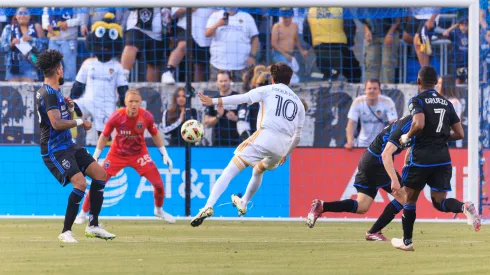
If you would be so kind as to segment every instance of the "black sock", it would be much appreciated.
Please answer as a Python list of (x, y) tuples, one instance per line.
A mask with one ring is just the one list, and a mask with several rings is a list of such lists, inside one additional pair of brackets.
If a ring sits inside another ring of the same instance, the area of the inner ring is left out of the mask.
[(167, 65), (166, 71), (170, 71), (170, 72), (174, 73), (176, 69), (171, 65)]
[(460, 213), (464, 212), (463, 211), (463, 205), (465, 204), (453, 198), (450, 198), (443, 200), (441, 203), (442, 210), (445, 212)]
[(104, 197), (103, 196), (103, 192), (105, 185), (106, 182), (101, 180), (92, 180), (92, 182), (90, 188), (90, 212), (89, 225), (92, 226), (98, 226), (98, 217), (100, 213), (102, 206)]
[(392, 203), (387, 204), (383, 212), (376, 222), (374, 223), (372, 227), (368, 232), (370, 233), (374, 233), (379, 232), (391, 222), (394, 218), (403, 208), (403, 207), (399, 202), (394, 199), (390, 202)]
[(68, 199), (68, 203), (65, 215), (64, 224), (64, 226), (62, 232), (63, 233), (67, 231), (71, 231), (72, 227), (73, 224), (75, 220), (79, 209), (80, 203), (85, 194), (85, 192), (78, 189), (74, 188), (70, 194)]
[(323, 212), (350, 212), (355, 213), (357, 212), (358, 204), (356, 200), (349, 199), (345, 200), (332, 202), (324, 202), (323, 205)]
[(403, 213), (402, 218), (402, 222), (404, 234), (403, 242), (404, 240), (405, 245), (408, 245), (412, 243), (412, 240), (414, 223), (416, 219), (416, 205), (414, 204), (405, 204)]

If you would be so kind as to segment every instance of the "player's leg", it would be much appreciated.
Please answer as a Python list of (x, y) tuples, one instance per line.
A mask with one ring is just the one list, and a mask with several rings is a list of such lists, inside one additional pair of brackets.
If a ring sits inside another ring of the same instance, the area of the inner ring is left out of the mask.
[(247, 205), (251, 199), (255, 194), (260, 187), (262, 182), (264, 171), (268, 170), (266, 162), (260, 161), (255, 165), (253, 169), (252, 176), (249, 182), (244, 196), (241, 198), (235, 195), (232, 196), (232, 201), (237, 208), (240, 216), (245, 215), (247, 211)]
[[(405, 193), (404, 189), (399, 190), (398, 194), (393, 194), (391, 190), (391, 182), (379, 187), (395, 197), (390, 203), (388, 203), (380, 216), (370, 229), (366, 233), (366, 240), (371, 241), (387, 241), (386, 237), (381, 233), (382, 229), (386, 227), (403, 208), (405, 201)], [(397, 176), (400, 183), (402, 182), (402, 178), (397, 174)]]
[[(122, 169), (127, 166), (126, 158), (109, 153), (104, 161), (103, 166), (107, 174), (105, 182), (109, 181), (110, 178), (115, 175)], [(84, 224), (89, 219), (90, 203), (90, 192), (88, 192), (83, 203), (82, 208), (75, 221), (75, 224)], [(92, 184), (91, 187), (92, 189)]]
[(158, 170), (154, 165), (153, 168), (140, 175), (147, 179), (152, 185), (154, 189), (154, 214), (158, 217), (171, 224), (175, 223), (175, 218), (171, 215), (165, 212), (162, 208), (164, 201), (164, 184), (162, 179)]
[[(376, 183), (377, 181), (375, 167), (371, 165), (369, 160), (370, 154), (366, 153), (360, 158), (358, 172), (355, 177), (355, 182), (354, 186), (357, 190), (357, 196), (356, 200), (350, 199), (346, 199), (341, 201), (325, 202), (316, 198), (312, 203), (310, 211), (307, 216), (307, 225), (311, 228), (313, 228), (318, 218), (325, 212), (346, 212), (364, 214), (369, 208), (377, 193)], [(387, 182), (387, 180), (383, 180), (383, 182)]]
[(92, 179), (90, 190), (90, 213), (89, 224), (84, 232), (87, 237), (93, 237), (105, 239), (112, 239), (117, 236), (102, 228), (99, 224), (98, 218), (102, 207), (104, 196), (104, 189), (108, 177), (106, 172), (93, 158), (84, 148), (80, 148), (76, 154), (76, 159), (80, 166), (85, 168), (83, 172)]
[(237, 157), (233, 157), (216, 182), (213, 186), (209, 197), (206, 204), (195, 217), (191, 221), (191, 225), (194, 227), (200, 226), (205, 219), (212, 216), (214, 213), (213, 207), (219, 198), (226, 189), (230, 181), (243, 170), (245, 166)]
[(402, 188), (397, 194), (393, 194), (390, 189), (389, 193), (395, 197), (392, 201), (385, 206), (385, 208), (380, 216), (372, 226), (366, 233), (366, 240), (371, 241), (388, 241), (385, 236), (381, 233), (383, 229), (387, 226), (402, 209), (405, 202), (405, 192)]
[(471, 201), (464, 203), (454, 198), (446, 198), (447, 192), (451, 191), (450, 181), (452, 176), (452, 165), (447, 165), (445, 166), (434, 167), (435, 173), (429, 177), (428, 184), (431, 188), (431, 197), (434, 208), (442, 212), (463, 213), (467, 216), (468, 224), (473, 226), (475, 231), (479, 231), (481, 224), (481, 218), (476, 209)]
[(420, 193), (424, 188), (429, 176), (432, 172), (432, 168), (409, 166), (404, 169), (404, 179), (402, 184), (406, 194), (406, 200), (403, 208), (402, 225), (404, 234), (403, 238), (393, 238), (391, 242), (395, 248), (407, 251), (412, 251), (414, 250), (412, 241), (414, 224), (416, 219), (416, 203)]
[(78, 211), (79, 205), (85, 193), (86, 185), (86, 181), (78, 166), (74, 156), (75, 152), (73, 146), (65, 150), (60, 150), (43, 157), (43, 160), (50, 171), (62, 185), (64, 188), (71, 180), (73, 187), (73, 189), (69, 196), (62, 231), (58, 238), (62, 242), (75, 243), (77, 242), (72, 233), (72, 226)]

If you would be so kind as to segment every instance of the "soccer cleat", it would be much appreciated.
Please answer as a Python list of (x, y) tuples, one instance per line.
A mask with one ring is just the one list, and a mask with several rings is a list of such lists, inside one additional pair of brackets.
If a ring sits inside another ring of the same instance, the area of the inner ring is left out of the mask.
[(171, 71), (167, 71), (162, 74), (161, 81), (163, 84), (170, 85), (174, 85), (176, 81), (175, 80)]
[(323, 201), (316, 199), (314, 200), (313, 200), (310, 211), (307, 216), (307, 224), (309, 228), (313, 228), (315, 224), (317, 219), (322, 216), (323, 210)]
[(170, 224), (174, 224), (176, 222), (175, 218), (171, 215), (167, 213), (160, 207), (155, 207), (154, 211), (154, 215), (159, 218), (163, 219), (166, 222)]
[(100, 238), (106, 240), (111, 240), (115, 238), (117, 236), (111, 233), (106, 230), (99, 224), (99, 226), (87, 226), (86, 230), (85, 231), (85, 235), (86, 237), (95, 238)]
[(204, 219), (211, 217), (214, 213), (214, 211), (212, 207), (204, 207), (206, 208), (201, 209), (199, 213), (191, 220), (191, 226), (196, 227), (200, 226), (203, 223)]
[(61, 242), (68, 243), (77, 243), (77, 240), (75, 239), (73, 234), (72, 231), (64, 231), (66, 232), (62, 233), (58, 236), (58, 240)]
[(381, 231), (379, 232), (372, 233), (366, 232), (365, 240), (366, 239), (368, 241), (388, 241), (388, 239), (384, 236), (382, 232)]
[(231, 197), (232, 203), (237, 207), (238, 211), (238, 215), (241, 216), (245, 215), (247, 212), (247, 206), (242, 206), (242, 202), (240, 197), (236, 195), (233, 194)]
[(409, 244), (410, 245), (405, 245), (403, 239), (404, 238), (394, 238), (391, 240), (391, 244), (396, 248), (405, 251), (414, 251), (414, 248), (413, 243)]
[(481, 218), (472, 202), (468, 201), (463, 206), (463, 212), (466, 216), (468, 225), (473, 225), (475, 232), (479, 232), (481, 225)]
[(87, 213), (83, 211), (81, 211), (77, 216), (74, 222), (76, 224), (83, 224), (88, 221), (89, 217), (88, 218), (88, 213)]

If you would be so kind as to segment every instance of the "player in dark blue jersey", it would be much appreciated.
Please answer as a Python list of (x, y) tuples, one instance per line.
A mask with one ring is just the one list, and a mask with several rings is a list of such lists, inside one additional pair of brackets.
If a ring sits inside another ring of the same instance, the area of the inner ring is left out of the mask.
[(112, 239), (116, 236), (99, 227), (98, 218), (103, 202), (103, 193), (107, 176), (105, 171), (85, 149), (73, 143), (70, 129), (82, 125), (87, 131), (92, 127), (90, 122), (79, 118), (75, 120), (72, 119), (75, 106), (72, 100), (62, 95), (60, 88), (64, 81), (63, 77), (62, 54), (55, 50), (47, 50), (38, 56), (37, 65), (44, 75), (44, 84), (36, 93), (41, 133), (40, 144), (42, 157), (46, 166), (59, 182), (64, 186), (71, 182), (74, 187), (68, 199), (68, 205), (66, 211), (63, 229), (58, 238), (61, 242), (77, 243), (71, 230), (78, 211), (80, 202), (85, 193), (86, 185), (85, 174), (92, 178), (90, 193), (91, 205), (91, 221), (85, 232), (86, 236), (107, 239)]
[(403, 238), (392, 238), (392, 245), (396, 248), (407, 251), (414, 251), (412, 240), (413, 228), (416, 217), (416, 203), (420, 193), (424, 188), (426, 184), (430, 186), (433, 206), (441, 212), (464, 213), (468, 219), (468, 223), (473, 225), (476, 232), (480, 229), (481, 220), (472, 202), (463, 203), (453, 198), (446, 198), (447, 192), (451, 190), (452, 164), (447, 142), (462, 139), (464, 135), (463, 128), (451, 102), (437, 93), (434, 89), (438, 79), (435, 69), (429, 66), (425, 66), (419, 71), (417, 82), (420, 93), (409, 101), (409, 109), (411, 113), (413, 122), (408, 133), (401, 136), (400, 144), (412, 143), (408, 163), (404, 170), (403, 184), (406, 194), (406, 201), (402, 218), (402, 222), (404, 234)]
[(312, 206), (307, 219), (307, 224), (311, 229), (319, 217), (325, 212), (348, 212), (360, 214), (366, 213), (369, 209), (380, 188), (393, 195), (395, 199), (387, 205), (380, 217), (366, 234), (366, 240), (373, 241), (385, 241), (387, 240), (381, 232), (384, 227), (392, 221), (396, 214), (402, 210), (404, 202), (404, 192), (401, 188), (400, 183), (400, 178), (395, 169), (393, 163), (394, 156), (400, 153), (405, 148), (400, 145), (398, 141), (402, 135), (407, 133), (411, 125), (411, 116), (405, 116), (386, 127), (380, 132), (360, 159), (354, 185), (358, 191), (356, 200), (348, 199), (340, 201), (330, 202), (324, 202), (317, 199), (313, 201)]

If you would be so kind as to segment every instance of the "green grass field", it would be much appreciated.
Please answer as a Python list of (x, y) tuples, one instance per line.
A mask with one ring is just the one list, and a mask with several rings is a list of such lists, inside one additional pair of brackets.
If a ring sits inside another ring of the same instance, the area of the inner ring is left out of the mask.
[[(200, 228), (192, 228), (187, 221), (179, 221), (174, 226), (155, 221), (105, 221), (106, 228), (119, 236), (113, 241), (85, 238), (83, 234), (84, 226), (74, 225), (74, 232), (78, 238), (79, 244), (61, 244), (56, 239), (62, 224), (61, 220), (34, 221), (14, 220), (0, 220), (0, 274), (252, 274), (468, 274), (490, 274), (490, 232), (484, 225), (478, 234), (465, 224), (416, 223), (414, 232), (415, 252), (406, 252), (395, 250), (390, 243), (368, 242), (364, 240), (364, 234), (370, 223), (319, 223), (313, 230), (298, 222), (228, 222), (206, 221)], [(393, 223), (385, 231), (386, 237), (398, 237), (402, 234), (401, 223)]]

